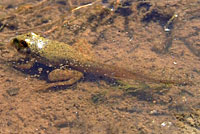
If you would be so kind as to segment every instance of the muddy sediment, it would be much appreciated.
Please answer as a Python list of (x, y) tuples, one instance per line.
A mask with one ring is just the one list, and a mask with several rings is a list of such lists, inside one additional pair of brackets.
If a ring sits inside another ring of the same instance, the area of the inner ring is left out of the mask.
[[(40, 1), (22, 0), (16, 0), (14, 4), (12, 0), (1, 0), (0, 5), (0, 103), (0, 133), (44, 133), (48, 134), (55, 133), (98, 133), (107, 134), (136, 133), (189, 134), (193, 133), (196, 134), (200, 133), (199, 115), (200, 103), (199, 99), (200, 95), (199, 87), (200, 89), (200, 48), (199, 43), (200, 33), (200, 2), (197, 0), (170, 1), (158, 0), (142, 1), (124, 0), (119, 3), (115, 0), (101, 1), (94, 3), (90, 6), (83, 6), (93, 2), (89, 0), (44, 0)], [(17, 35), (28, 32), (35, 32), (47, 38), (67, 43), (72, 45), (80, 39), (85, 38), (91, 45), (91, 50), (99, 60), (103, 63), (135, 70), (153, 78), (177, 80), (189, 80), (195, 84), (189, 85), (168, 85), (145, 82), (135, 81), (128, 82), (124, 85), (119, 82), (88, 74), (82, 79), (74, 85), (65, 87), (55, 87), (51, 90), (45, 91), (45, 87), (48, 83), (47, 78), (48, 72), (54, 69), (39, 63), (35, 63), (31, 69), (16, 69), (16, 63), (12, 61), (17, 59), (18, 54), (13, 50), (7, 47), (9, 40)]]

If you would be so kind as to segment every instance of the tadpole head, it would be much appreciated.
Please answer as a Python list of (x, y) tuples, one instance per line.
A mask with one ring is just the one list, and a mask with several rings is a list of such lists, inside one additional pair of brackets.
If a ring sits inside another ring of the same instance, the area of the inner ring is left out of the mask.
[(28, 44), (25, 40), (17, 39), (19, 38), (14, 38), (10, 41), (10, 45), (16, 49), (19, 53), (24, 54), (30, 54), (31, 52)]

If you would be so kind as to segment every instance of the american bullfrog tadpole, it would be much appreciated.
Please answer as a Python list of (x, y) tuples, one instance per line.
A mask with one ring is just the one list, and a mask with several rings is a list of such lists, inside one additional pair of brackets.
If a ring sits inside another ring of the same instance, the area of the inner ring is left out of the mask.
[[(57, 85), (72, 85), (83, 77), (83, 73), (91, 73), (95, 75), (104, 76), (112, 78), (123, 79), (130, 79), (142, 81), (146, 81), (158, 83), (173, 84), (186, 84), (189, 82), (185, 81), (163, 80), (149, 77), (135, 71), (120, 67), (116, 66), (109, 65), (102, 63), (90, 55), (89, 52), (86, 52), (82, 49), (77, 49), (77, 47), (71, 46), (62, 42), (59, 42), (55, 40), (50, 40), (42, 37), (32, 32), (20, 35), (19, 35), (11, 40), (10, 44), (21, 54), (31, 59), (31, 62), (28, 62), (27, 68), (30, 68), (34, 63), (34, 61), (44, 64), (48, 66), (50, 65), (56, 67), (56, 69), (49, 73), (48, 78), (52, 83), (49, 83), (49, 87)], [(83, 40), (76, 43), (76, 46), (81, 46), (81, 48), (86, 48), (88, 45), (87, 41)], [(59, 69), (60, 64), (67, 65), (73, 68), (73, 70), (67, 68), (63, 69)]]

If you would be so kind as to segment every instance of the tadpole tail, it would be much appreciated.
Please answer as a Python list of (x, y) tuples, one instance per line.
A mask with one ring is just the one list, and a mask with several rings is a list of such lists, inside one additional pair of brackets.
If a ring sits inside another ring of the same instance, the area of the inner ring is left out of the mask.
[(142, 72), (139, 72), (135, 70), (129, 70), (125, 68), (120, 67), (106, 64), (98, 63), (94, 61), (89, 61), (86, 63), (80, 65), (82, 66), (75, 67), (76, 69), (81, 71), (84, 72), (91, 73), (102, 76), (114, 78), (119, 78), (126, 79), (137, 80), (143, 82), (148, 82), (159, 83), (170, 84), (185, 85), (189, 85), (194, 84), (191, 81), (187, 80), (178, 80), (166, 79), (162, 79), (156, 78), (142, 74)]

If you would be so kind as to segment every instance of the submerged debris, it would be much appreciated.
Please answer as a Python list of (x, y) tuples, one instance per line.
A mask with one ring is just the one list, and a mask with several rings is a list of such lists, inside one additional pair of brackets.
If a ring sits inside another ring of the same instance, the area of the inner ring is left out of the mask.
[(20, 89), (21, 88), (10, 88), (7, 90), (5, 91), (9, 94), (7, 95), (13, 96), (17, 95)]

